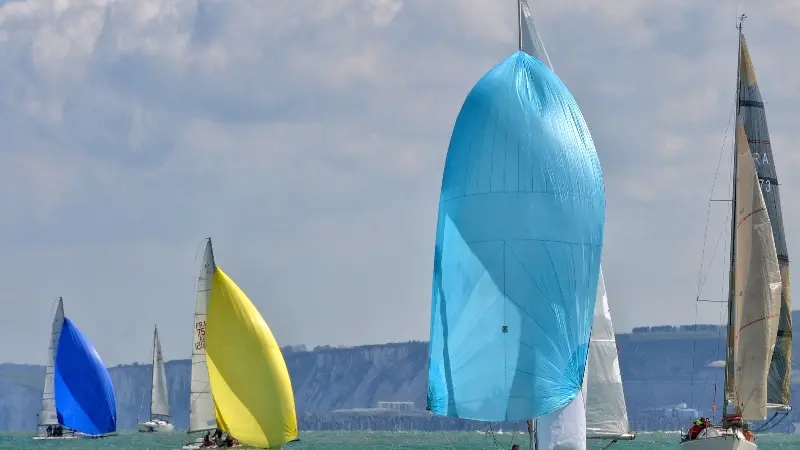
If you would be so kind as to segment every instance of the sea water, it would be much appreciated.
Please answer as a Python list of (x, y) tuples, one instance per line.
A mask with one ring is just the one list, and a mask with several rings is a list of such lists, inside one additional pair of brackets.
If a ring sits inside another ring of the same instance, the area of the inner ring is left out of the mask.
[[(410, 432), (326, 431), (322, 432), (302, 432), (300, 436), (301, 441), (288, 444), (283, 448), (287, 450), (400, 450), (404, 449), (449, 450), (509, 450), (513, 443), (518, 443), (523, 448), (527, 448), (527, 436), (520, 433), (504, 432), (500, 434), (446, 431), (433, 433), (427, 432)], [(142, 450), (180, 449), (184, 443), (198, 437), (193, 435), (191, 439), (183, 432), (178, 431), (171, 433), (147, 433), (125, 432), (107, 438), (91, 440), (62, 440), (32, 441), (33, 433), (12, 433), (0, 434), (0, 449), (39, 449), (68, 450), (91, 449)], [(641, 432), (634, 441), (620, 441), (608, 450), (656, 450), (667, 449), (678, 450), (679, 433)], [(800, 449), (800, 435), (780, 434), (763, 434), (756, 439), (760, 450)], [(589, 440), (588, 448), (599, 450), (608, 445), (608, 441)]]

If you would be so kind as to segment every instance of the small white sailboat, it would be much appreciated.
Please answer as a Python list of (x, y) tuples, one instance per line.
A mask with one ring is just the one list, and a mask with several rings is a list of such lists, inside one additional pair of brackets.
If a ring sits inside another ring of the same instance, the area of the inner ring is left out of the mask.
[(43, 393), (42, 396), (42, 409), (39, 415), (39, 423), (37, 429), (37, 435), (33, 438), (37, 440), (48, 439), (75, 439), (79, 437), (74, 431), (65, 428), (59, 422), (55, 402), (55, 386), (54, 382), (55, 360), (59, 340), (64, 318), (63, 300), (60, 296), (57, 301), (57, 306), (52, 325), (50, 344), (48, 350), (48, 360), (46, 368)]
[[(205, 248), (198, 278), (194, 316), (191, 375), (190, 388), (190, 408), (188, 434), (205, 432), (209, 434), (217, 429), (214, 399), (212, 393), (206, 361), (206, 315), (215, 265), (212, 242), (208, 239)], [(194, 450), (202, 447), (204, 437), (202, 436), (183, 446), (183, 450)]]
[(46, 369), (41, 409), (35, 440), (88, 438), (93, 439), (112, 435), (116, 430), (116, 405), (114, 389), (108, 372), (93, 346), (73, 322), (64, 316), (63, 299), (59, 297), (52, 325), (50, 344), (48, 350), (48, 364)]
[(158, 326), (154, 327), (152, 377), (149, 420), (142, 423), (138, 423), (138, 432), (170, 432), (174, 431), (174, 425), (169, 422), (170, 417), (166, 374), (163, 356), (157, 329)]
[(746, 422), (766, 420), (768, 408), (786, 413), (791, 409), (788, 404), (791, 363), (791, 322), (788, 283), (788, 258), (781, 219), (777, 180), (773, 163), (763, 103), (759, 92), (752, 63), (742, 30), (743, 14), (739, 24), (739, 63), (736, 96), (737, 102), (733, 165), (734, 171), (731, 230), (731, 247), (728, 308), (728, 338), (725, 365), (725, 388), (722, 424), (704, 427), (696, 436), (687, 435), (682, 437), (681, 450), (756, 450), (755, 434)]

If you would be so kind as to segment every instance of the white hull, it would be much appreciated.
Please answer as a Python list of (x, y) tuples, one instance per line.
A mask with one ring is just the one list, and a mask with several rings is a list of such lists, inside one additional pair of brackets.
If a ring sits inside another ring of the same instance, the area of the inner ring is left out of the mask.
[(56, 437), (52, 436), (48, 436), (38, 435), (33, 437), (34, 440), (60, 440), (83, 439), (99, 439), (115, 435), (114, 434), (102, 435), (89, 435), (78, 432), (74, 433), (65, 433), (64, 435)]
[(174, 425), (170, 423), (159, 420), (154, 421), (149, 421), (142, 423), (138, 423), (138, 432), (170, 432), (174, 431)]
[(680, 450), (755, 450), (759, 447), (753, 442), (747, 441), (741, 431), (733, 432), (729, 430), (723, 430), (719, 428), (709, 428), (701, 432), (697, 439), (682, 442), (680, 445)]
[(61, 440), (74, 439), (78, 439), (82, 437), (75, 435), (69, 435), (67, 436), (56, 437), (40, 436), (36, 436), (32, 439), (37, 440)]

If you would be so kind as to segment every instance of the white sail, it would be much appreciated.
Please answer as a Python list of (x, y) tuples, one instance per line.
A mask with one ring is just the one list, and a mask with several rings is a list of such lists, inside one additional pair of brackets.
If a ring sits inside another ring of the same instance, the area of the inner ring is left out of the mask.
[(520, 27), (521, 37), (521, 50), (530, 55), (538, 59), (548, 66), (552, 71), (553, 68), (545, 47), (536, 29), (531, 10), (527, 0), (519, 0), (519, 4), (521, 11)]
[(153, 366), (151, 399), (151, 406), (150, 418), (152, 419), (156, 416), (162, 416), (169, 417), (169, 409), (167, 383), (166, 374), (162, 351), (156, 326), (154, 330)]
[(625, 437), (631, 437), (618, 358), (618, 354), (602, 271), (599, 278), (597, 295), (589, 349), (587, 379), (586, 417), (587, 437), (592, 438), (608, 438), (615, 439)]
[(55, 425), (59, 423), (58, 421), (55, 401), (54, 378), (54, 372), (56, 356), (64, 318), (63, 299), (59, 297), (56, 311), (53, 319), (51, 331), (50, 343), (48, 351), (48, 357), (42, 399), (42, 409), (40, 414), (39, 423), (42, 425)]
[(744, 420), (765, 420), (767, 413), (767, 382), (769, 367), (775, 343), (781, 303), (781, 277), (772, 228), (741, 118), (737, 122), (736, 146), (737, 156), (736, 210), (735, 269), (735, 293), (732, 323), (734, 334), (734, 405), (737, 413), (742, 415)]
[(206, 363), (205, 337), (207, 304), (210, 293), (215, 265), (211, 241), (209, 239), (206, 245), (200, 274), (198, 279), (196, 307), (195, 312), (191, 378), (189, 432), (194, 432), (217, 428), (215, 412), (215, 407), (210, 385), (208, 369)]
[(586, 395), (587, 383), (586, 376), (584, 376), (583, 385), (575, 399), (566, 406), (540, 418), (536, 419), (536, 450), (585, 450), (587, 434), (586, 429)]

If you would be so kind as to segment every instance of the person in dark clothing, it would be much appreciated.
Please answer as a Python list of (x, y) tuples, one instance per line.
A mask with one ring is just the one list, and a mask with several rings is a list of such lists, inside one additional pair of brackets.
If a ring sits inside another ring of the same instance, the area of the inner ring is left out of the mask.
[(513, 444), (511, 448), (511, 450), (518, 450), (520, 449), (518, 444)]
[(207, 431), (203, 438), (202, 448), (203, 447), (210, 447), (212, 444), (209, 431)]

